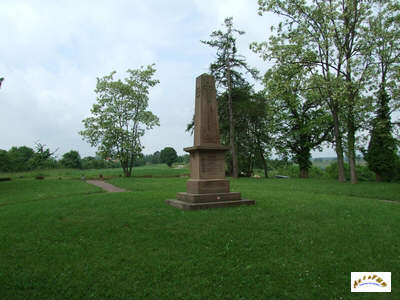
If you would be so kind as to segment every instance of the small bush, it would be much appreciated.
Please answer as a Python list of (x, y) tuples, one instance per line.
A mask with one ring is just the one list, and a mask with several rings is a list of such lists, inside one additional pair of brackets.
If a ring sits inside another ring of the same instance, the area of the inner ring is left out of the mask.
[[(375, 176), (374, 172), (370, 171), (367, 166), (361, 165), (357, 165), (356, 167), (356, 171), (357, 177), (359, 181), (373, 181), (375, 180)], [(324, 176), (327, 178), (332, 179), (338, 179), (338, 166), (337, 162), (333, 162), (328, 166), (326, 167)], [(346, 180), (350, 180), (350, 170), (349, 166), (346, 162), (344, 165), (345, 171), (345, 176)]]
[[(324, 176), (327, 178), (332, 179), (338, 179), (338, 166), (337, 161), (336, 161), (332, 163), (325, 168), (325, 172)], [(345, 163), (344, 166), (345, 170), (345, 174), (346, 180), (349, 180), (350, 178), (350, 173), (348, 164)]]
[(324, 176), (325, 171), (321, 168), (313, 165), (309, 170), (309, 177), (312, 178), (320, 178)]
[(356, 165), (356, 171), (357, 177), (359, 181), (372, 181), (376, 180), (376, 176), (375, 173), (370, 170), (369, 169), (367, 166), (358, 165), (357, 167)]

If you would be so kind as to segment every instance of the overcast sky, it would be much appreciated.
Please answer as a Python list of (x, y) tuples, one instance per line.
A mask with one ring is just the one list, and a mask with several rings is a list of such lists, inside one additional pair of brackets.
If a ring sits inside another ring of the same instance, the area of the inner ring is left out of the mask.
[(81, 156), (94, 155), (96, 150), (82, 140), (78, 132), (83, 129), (82, 120), (89, 115), (90, 109), (96, 98), (94, 91), (97, 77), (106, 76), (115, 69), (119, 78), (127, 77), (125, 70), (156, 63), (156, 77), (161, 83), (150, 92), (149, 109), (160, 118), (160, 127), (147, 131), (142, 141), (145, 148), (143, 152), (149, 154), (168, 146), (175, 148), (179, 154), (184, 154), (182, 148), (193, 145), (193, 137), (184, 130), (191, 120), (194, 110), (194, 98), (195, 78), (208, 70), (209, 65), (214, 59), (214, 50), (200, 43), (200, 40), (207, 40), (212, 31), (220, 28), (225, 18), (232, 16), (236, 28), (247, 31), (238, 41), (239, 52), (246, 56), (249, 64), (265, 73), (268, 65), (248, 49), (252, 41), (266, 41), (270, 32), (270, 26), (278, 21), (272, 16), (257, 16), (257, 0), (138, 0), (90, 1), (0, 0), (0, 24), (3, 34), (0, 40), (0, 77), (6, 77), (0, 92), (0, 149), (7, 150), (11, 147), (24, 145), (33, 147), (35, 140), (45, 144), (52, 150), (58, 148), (58, 156), (72, 149), (80, 152)]

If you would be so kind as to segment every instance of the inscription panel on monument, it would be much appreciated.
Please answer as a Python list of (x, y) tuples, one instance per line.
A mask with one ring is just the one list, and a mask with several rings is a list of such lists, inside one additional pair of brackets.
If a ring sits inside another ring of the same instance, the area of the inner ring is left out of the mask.
[(200, 178), (206, 179), (211, 178), (224, 178), (224, 154), (222, 153), (217, 153), (207, 152), (203, 154), (202, 155), (200, 159)]

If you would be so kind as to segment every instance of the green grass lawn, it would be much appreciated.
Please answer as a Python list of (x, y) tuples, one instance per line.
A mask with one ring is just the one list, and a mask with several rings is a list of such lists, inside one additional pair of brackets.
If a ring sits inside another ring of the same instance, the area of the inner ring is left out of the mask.
[[(81, 179), (83, 175), (86, 178), (97, 178), (101, 175), (106, 178), (123, 176), (123, 172), (122, 168), (109, 168), (107, 169), (90, 169), (86, 170), (72, 169), (59, 169), (39, 170), (11, 173), (0, 173), (0, 177), (9, 177), (13, 179), (32, 179), (39, 175), (49, 179)], [(156, 164), (147, 166), (135, 167), (133, 168), (132, 177), (139, 177), (149, 176), (156, 177), (170, 177), (190, 174), (188, 168), (179, 169), (174, 167), (169, 167), (165, 164)]]
[[(163, 200), (175, 197), (176, 192), (185, 191), (186, 178), (120, 178), (116, 177), (108, 181), (130, 191), (125, 193), (106, 193), (79, 180), (46, 179), (42, 181), (26, 179), (0, 182), (0, 299), (252, 299), (376, 299), (376, 294), (354, 295), (350, 293), (350, 271), (392, 271), (392, 294), (379, 294), (379, 299), (399, 299), (400, 241), (400, 184), (385, 184), (365, 183), (354, 186), (327, 180), (309, 180), (247, 179), (231, 180), (231, 190), (241, 192), (244, 198), (256, 200), (256, 206), (193, 211), (182, 211), (166, 205)], [(378, 199), (394, 200), (399, 203), (384, 202)], [(165, 171), (147, 170), (159, 174)]]

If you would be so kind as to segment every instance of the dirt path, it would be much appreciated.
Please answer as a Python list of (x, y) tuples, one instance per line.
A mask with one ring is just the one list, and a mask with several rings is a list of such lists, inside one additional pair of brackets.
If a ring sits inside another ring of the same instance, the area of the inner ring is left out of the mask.
[(96, 185), (97, 186), (108, 192), (126, 192), (127, 190), (120, 188), (106, 182), (99, 180), (87, 180), (86, 182), (90, 184)]
[(398, 201), (386, 200), (378, 199), (381, 201), (390, 203), (399, 204), (400, 204), (400, 202)]

